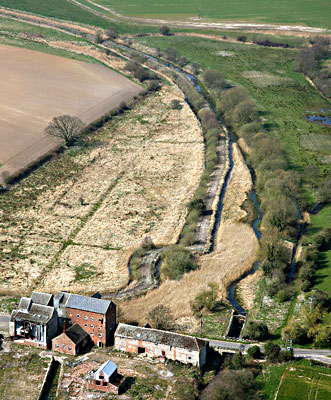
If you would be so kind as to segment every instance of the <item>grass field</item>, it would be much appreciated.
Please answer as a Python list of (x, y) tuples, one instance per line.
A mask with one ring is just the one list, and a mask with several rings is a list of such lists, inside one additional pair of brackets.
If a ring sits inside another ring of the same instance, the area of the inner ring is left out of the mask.
[[(314, 284), (313, 289), (318, 289), (328, 293), (331, 298), (331, 249), (328, 250), (320, 253), (319, 264), (319, 269), (315, 272), (314, 279)], [(325, 228), (330, 227), (331, 225), (331, 204), (328, 204), (320, 211), (316, 214), (311, 216), (311, 222), (309, 226), (309, 229), (305, 237), (304, 243), (308, 244), (311, 240), (313, 236)]]
[(326, 368), (318, 367), (310, 367), (308, 362), (292, 363), (285, 366), (266, 366), (263, 381), (262, 400), (308, 400), (312, 399), (321, 400), (328, 400), (331, 395), (331, 374)]
[(328, 16), (331, 12), (331, 3), (327, 0), (241, 0), (234, 2), (227, 0), (223, 1), (211, 0), (200, 1), (198, 0), (177, 0), (169, 2), (165, 0), (161, 0), (153, 2), (149, 0), (94, 0), (94, 2), (113, 9), (118, 12), (125, 15), (154, 18), (173, 19), (184, 19), (201, 16), (202, 18), (223, 20), (228, 21), (238, 21), (264, 23), (293, 24), (298, 24), (330, 28), (330, 20)]
[[(329, 105), (314, 88), (312, 88), (302, 75), (293, 71), (294, 59), (297, 51), (291, 50), (265, 48), (234, 43), (227, 43), (214, 40), (176, 36), (171, 39), (171, 47), (178, 49), (181, 56), (185, 56), (189, 61), (199, 63), (203, 69), (210, 68), (221, 71), (226, 79), (246, 87), (259, 104), (260, 114), (264, 121), (266, 129), (278, 136), (285, 145), (285, 149), (292, 167), (302, 172), (307, 165), (314, 164), (319, 166), (323, 174), (327, 175), (330, 170), (330, 165), (320, 163), (319, 159), (320, 155), (317, 151), (306, 150), (300, 146), (301, 138), (307, 135), (328, 135), (329, 127), (311, 123), (304, 119), (306, 111), (329, 107)], [(170, 46), (169, 39), (161, 37), (136, 38), (139, 43), (164, 50)], [(233, 55), (231, 56), (221, 56), (224, 51)]]
[(80, 23), (88, 24), (105, 28), (109, 25), (106, 20), (83, 9), (66, 0), (49, 0), (45, 1), (35, 0), (0, 0), (0, 6), (3, 6), (33, 13), (49, 17), (57, 18)]

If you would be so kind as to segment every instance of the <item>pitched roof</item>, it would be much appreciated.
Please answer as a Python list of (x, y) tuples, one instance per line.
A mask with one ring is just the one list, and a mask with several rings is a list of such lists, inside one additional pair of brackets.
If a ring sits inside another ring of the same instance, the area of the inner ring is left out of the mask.
[(71, 295), (71, 294), (67, 292), (63, 292), (61, 291), (54, 295), (54, 305), (57, 299), (59, 302), (59, 306), (65, 306), (67, 302)]
[(78, 324), (76, 323), (74, 324), (64, 332), (67, 337), (73, 342), (77, 345), (78, 344), (84, 339), (89, 336), (88, 333)]
[(110, 306), (112, 301), (100, 299), (80, 295), (72, 294), (69, 299), (66, 305), (68, 308), (72, 308), (84, 311), (94, 312), (96, 313), (105, 314)]
[(45, 324), (53, 317), (54, 313), (54, 308), (52, 307), (39, 304), (32, 303), (31, 307), (29, 311), (26, 309), (22, 309), (14, 310), (11, 315), (11, 321), (18, 320), (23, 320), (36, 323)]
[(27, 312), (29, 311), (32, 304), (32, 302), (31, 298), (22, 297), (19, 304), (18, 308), (23, 311)]
[(115, 371), (117, 370), (117, 367), (110, 359), (100, 366), (100, 367), (96, 372), (95, 374), (100, 374), (101, 372), (105, 374), (108, 378), (112, 376)]
[(47, 306), (51, 305), (52, 299), (53, 299), (53, 295), (51, 294), (40, 292), (33, 292), (31, 296), (33, 303), (35, 303)]
[(190, 336), (178, 334), (176, 333), (165, 331), (147, 328), (138, 327), (120, 323), (115, 333), (115, 336), (119, 336), (131, 339), (144, 341), (157, 344), (160, 344), (177, 347), (194, 351), (198, 351), (202, 348), (207, 345), (207, 342), (201, 339)]

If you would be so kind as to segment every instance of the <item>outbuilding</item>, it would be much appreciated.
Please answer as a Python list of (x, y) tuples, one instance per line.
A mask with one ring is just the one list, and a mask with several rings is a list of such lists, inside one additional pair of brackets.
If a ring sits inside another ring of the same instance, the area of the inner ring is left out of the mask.
[(61, 334), (52, 340), (52, 350), (63, 353), (73, 355), (77, 355), (82, 353), (88, 348), (91, 343), (90, 336), (79, 324), (76, 323)]
[(85, 379), (84, 381), (84, 385), (86, 389), (108, 392), (115, 394), (120, 394), (124, 390), (125, 382), (125, 378), (117, 372), (117, 367), (110, 359), (103, 364), (95, 371), (91, 371)]

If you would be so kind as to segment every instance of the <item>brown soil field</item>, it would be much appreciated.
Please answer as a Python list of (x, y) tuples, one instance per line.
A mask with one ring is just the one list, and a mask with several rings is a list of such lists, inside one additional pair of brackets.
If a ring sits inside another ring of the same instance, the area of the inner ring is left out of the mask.
[(123, 101), (127, 101), (140, 92), (142, 88), (119, 74), (101, 65), (81, 62), (39, 52), (0, 44), (0, 56), (1, 60), (0, 69), (2, 93), (2, 101), (0, 105), (0, 117), (1, 121), (0, 130), (0, 173), (5, 171), (12, 174), (23, 168), (46, 153), (57, 145), (57, 141), (44, 136), (44, 129), (53, 117), (64, 114), (77, 116), (88, 124), (118, 105)]
[(185, 323), (194, 324), (190, 304), (195, 298), (198, 292), (207, 289), (208, 283), (215, 282), (219, 285), (219, 292), (222, 299), (226, 299), (226, 289), (230, 283), (237, 279), (244, 273), (250, 269), (255, 259), (258, 248), (258, 242), (252, 228), (248, 225), (240, 222), (245, 215), (245, 211), (240, 206), (245, 200), (252, 187), (251, 177), (247, 167), (244, 162), (237, 145), (233, 147), (234, 165), (224, 200), (224, 204), (221, 223), (216, 237), (215, 250), (211, 253), (199, 257), (200, 269), (186, 274), (180, 281), (165, 281), (160, 287), (137, 299), (120, 304), (124, 319), (137, 321), (142, 324), (147, 323), (147, 313), (157, 305), (161, 304), (170, 307), (172, 312), (178, 323)]
[[(0, 261), (1, 274), (0, 293), (13, 288), (22, 293), (28, 293), (34, 288), (47, 291), (67, 290), (92, 293), (97, 290), (108, 293), (123, 287), (128, 283), (127, 261), (130, 254), (148, 235), (157, 244), (175, 243), (185, 222), (188, 202), (198, 185), (203, 168), (203, 140), (200, 125), (175, 86), (166, 86), (159, 93), (148, 97), (131, 111), (107, 124), (89, 139), (91, 143), (87, 150), (71, 149), (56, 163), (50, 162), (23, 180), (10, 191), (0, 197)], [(183, 106), (182, 110), (172, 110), (171, 101), (176, 98), (181, 100)], [(36, 191), (38, 195), (34, 201), (29, 200)], [(62, 178), (53, 178), (61, 173)]]

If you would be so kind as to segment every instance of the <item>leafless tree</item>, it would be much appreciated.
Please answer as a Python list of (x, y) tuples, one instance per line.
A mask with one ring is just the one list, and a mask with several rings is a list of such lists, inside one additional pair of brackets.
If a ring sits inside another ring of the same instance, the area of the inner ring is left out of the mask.
[(63, 116), (54, 117), (45, 130), (45, 134), (62, 139), (64, 140), (66, 145), (72, 144), (75, 139), (79, 136), (81, 132), (84, 127), (84, 123), (77, 117), (73, 117), (68, 115), (61, 115)]

